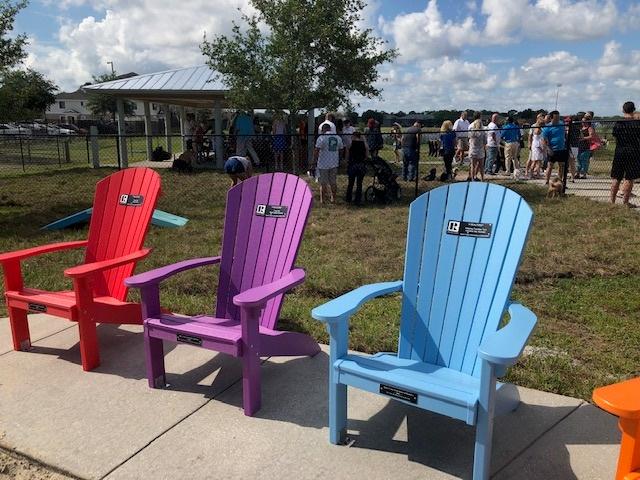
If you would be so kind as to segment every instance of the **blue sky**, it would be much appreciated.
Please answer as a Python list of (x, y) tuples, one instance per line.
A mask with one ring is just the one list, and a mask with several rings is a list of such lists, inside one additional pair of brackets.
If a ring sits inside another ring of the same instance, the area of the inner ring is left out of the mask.
[[(605, 114), (617, 113), (623, 101), (630, 99), (640, 102), (640, 2), (626, 0), (369, 0), (362, 22), (399, 50), (400, 56), (395, 62), (380, 69), (383, 99), (375, 100), (354, 98), (362, 109), (373, 108), (389, 111), (429, 110), (443, 108), (483, 108), (499, 110), (554, 107), (556, 90), (560, 82), (559, 108), (568, 113), (586, 109)], [(143, 73), (204, 63), (198, 47), (203, 34), (228, 33), (233, 20), (239, 17), (238, 8), (250, 12), (249, 0), (36, 0), (32, 0), (16, 20), (16, 32), (27, 32), (31, 40), (27, 64), (45, 73), (64, 90), (73, 90), (92, 76), (110, 71), (107, 61), (113, 61), (118, 72), (134, 71)]]

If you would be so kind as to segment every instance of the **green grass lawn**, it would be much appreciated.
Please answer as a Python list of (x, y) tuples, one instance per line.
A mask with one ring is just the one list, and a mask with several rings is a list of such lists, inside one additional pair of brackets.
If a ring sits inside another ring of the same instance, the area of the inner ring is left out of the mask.
[[(621, 207), (598, 203), (583, 198), (545, 199), (545, 190), (523, 183), (513, 183), (508, 186), (521, 192), (535, 210), (536, 220), (513, 295), (536, 312), (540, 321), (527, 354), (507, 375), (516, 384), (589, 399), (593, 387), (640, 373), (640, 329), (638, 325), (640, 309), (640, 250), (636, 237), (640, 227), (640, 216)], [(308, 273), (307, 281), (285, 300), (281, 319), (283, 327), (311, 333), (321, 342), (329, 341), (323, 326), (309, 317), (313, 307), (362, 284), (397, 279), (402, 276), (408, 206), (414, 189), (407, 187), (402, 202), (393, 205), (353, 208), (342, 202), (330, 207), (316, 206), (312, 212), (298, 262)], [(58, 241), (86, 238), (86, 226), (59, 232), (44, 232), (38, 229), (44, 224), (91, 205), (95, 182), (110, 171), (81, 169), (0, 179), (0, 252)], [(219, 173), (209, 172), (185, 175), (162, 171), (163, 193), (159, 208), (191, 219), (183, 229), (151, 228), (146, 243), (155, 250), (137, 270), (142, 271), (187, 258), (217, 254), (220, 249), (227, 178)], [(396, 349), (401, 297), (392, 296), (371, 302), (353, 318), (349, 347), (366, 352)], [(212, 311), (218, 267), (209, 267), (178, 275), (163, 286), (162, 304), (180, 313), (191, 314)], [(82, 260), (79, 251), (45, 256), (25, 262), (26, 285), (48, 289), (71, 288), (62, 274), (63, 268)], [(421, 183), (422, 191), (437, 186), (437, 182)], [(340, 177), (340, 189), (344, 191), (344, 178)], [(317, 194), (317, 183), (310, 184)], [(3, 304), (0, 315), (7, 314)]]

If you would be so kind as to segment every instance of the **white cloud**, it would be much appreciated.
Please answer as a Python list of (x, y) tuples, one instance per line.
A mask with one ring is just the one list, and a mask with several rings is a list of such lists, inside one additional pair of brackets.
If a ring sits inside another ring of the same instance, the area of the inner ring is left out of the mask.
[(205, 63), (199, 47), (205, 31), (210, 35), (231, 32), (232, 21), (241, 18), (238, 10), (251, 11), (247, 0), (218, 0), (214, 2), (203, 0), (192, 0), (188, 5), (170, 0), (141, 0), (134, 2), (123, 0), (100, 0), (103, 8), (108, 7), (103, 18), (89, 16), (76, 23), (68, 22), (61, 25), (58, 34), (59, 46), (44, 45), (35, 39), (30, 43), (28, 63), (52, 78), (65, 90), (74, 89), (83, 83), (91, 80), (91, 76), (109, 71), (106, 61), (113, 61), (116, 69), (120, 73), (135, 71), (139, 73)]
[(589, 63), (565, 51), (557, 51), (541, 57), (535, 57), (531, 58), (523, 65), (518, 68), (514, 68), (510, 69), (505, 85), (508, 88), (515, 88), (526, 87), (531, 88), (542, 87), (552, 84), (563, 83), (561, 84), (579, 83), (588, 80), (590, 73)]
[(443, 19), (442, 15), (438, 8), (437, 0), (430, 0), (424, 11), (398, 15), (391, 21), (382, 21), (383, 32), (392, 36), (401, 56), (399, 61), (407, 62), (419, 59), (427, 59), (459, 55), (465, 45), (475, 41), (474, 37), (478, 34), (473, 17), (468, 16), (459, 23)]
[(532, 3), (527, 0), (513, 0), (506, 2), (499, 0), (483, 0), (482, 13), (487, 16), (484, 36), (489, 42), (503, 44), (526, 38), (533, 39), (546, 39), (570, 41), (599, 38), (609, 34), (620, 22), (620, 14), (613, 0), (537, 0)]

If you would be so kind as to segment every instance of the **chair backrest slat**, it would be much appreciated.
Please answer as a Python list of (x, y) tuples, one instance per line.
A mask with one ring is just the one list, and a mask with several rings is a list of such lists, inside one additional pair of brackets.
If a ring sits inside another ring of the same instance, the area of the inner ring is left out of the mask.
[[(398, 355), (403, 358), (411, 358), (455, 369), (478, 376), (477, 348), (487, 334), (497, 329), (510, 292), (526, 241), (532, 219), (532, 211), (519, 195), (501, 186), (482, 183), (460, 183), (434, 189), (412, 203), (410, 210), (403, 294), (403, 306)], [(486, 238), (456, 234), (456, 224), (452, 222), (491, 224), (491, 235)]]
[[(223, 240), (220, 278), (216, 316), (223, 318), (238, 318), (238, 309), (233, 303), (233, 297), (239, 292), (274, 281), (287, 273), (293, 268), (312, 201), (312, 194), (307, 184), (297, 176), (280, 173), (262, 175), (246, 180), (230, 190), (227, 200), (227, 208)], [(278, 317), (282, 301), (282, 295), (268, 302), (261, 315), (261, 325), (274, 329)], [(285, 217), (259, 215), (256, 210), (259, 205), (283, 206), (288, 209)], [(236, 218), (230, 218), (234, 213)]]
[[(126, 255), (141, 249), (160, 193), (160, 176), (150, 168), (131, 168), (115, 173), (97, 183), (92, 215), (89, 228), (88, 244), (85, 256), (86, 263), (106, 260)], [(130, 264), (104, 272), (94, 277), (93, 289), (96, 295), (111, 296), (124, 301), (128, 293), (123, 280), (134, 272), (135, 264)]]

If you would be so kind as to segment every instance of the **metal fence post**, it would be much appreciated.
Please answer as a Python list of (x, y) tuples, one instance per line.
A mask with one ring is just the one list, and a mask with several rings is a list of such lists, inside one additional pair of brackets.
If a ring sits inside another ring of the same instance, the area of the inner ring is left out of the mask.
[(564, 159), (562, 181), (563, 185), (562, 194), (564, 195), (566, 194), (567, 182), (569, 172), (569, 168), (571, 151), (571, 146), (573, 131), (573, 119), (569, 124), (565, 148), (566, 148), (566, 154)]
[(64, 155), (65, 159), (65, 163), (69, 163), (71, 162), (70, 153), (70, 138), (69, 140), (68, 138), (64, 140), (63, 147)]
[(99, 150), (98, 135), (98, 130), (96, 126), (90, 126), (90, 140), (91, 144), (92, 160), (93, 168), (100, 168)]
[(59, 143), (59, 135), (56, 135), (57, 151), (58, 157), (58, 161), (60, 167), (61, 165), (60, 146)]
[(23, 173), (25, 170), (25, 166), (23, 148), (22, 143), (22, 139), (20, 136), (18, 137), (20, 146), (21, 158), (23, 170)]

